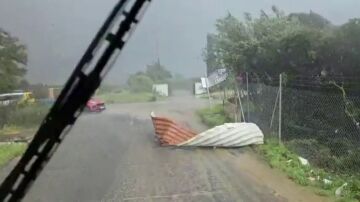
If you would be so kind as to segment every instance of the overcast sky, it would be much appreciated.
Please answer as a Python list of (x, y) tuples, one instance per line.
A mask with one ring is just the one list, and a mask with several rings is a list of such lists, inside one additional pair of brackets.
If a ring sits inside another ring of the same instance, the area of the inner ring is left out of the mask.
[[(274, 4), (287, 13), (294, 12), (307, 12), (311, 10), (320, 14), (329, 19), (335, 24), (345, 23), (349, 18), (360, 17), (360, 0), (304, 0), (300, 1), (284, 0), (259, 0), (253, 1), (243, 0), (154, 0), (140, 25), (127, 45), (124, 51), (108, 77), (108, 82), (115, 83), (122, 83), (130, 73), (145, 69), (146, 65), (156, 60), (158, 54), (162, 63), (173, 72), (182, 74), (187, 77), (200, 76), (204, 74), (205, 66), (201, 55), (206, 43), (206, 34), (214, 31), (215, 20), (229, 12), (241, 18), (245, 11), (257, 15), (260, 9), (269, 10)], [(18, 38), (28, 46), (29, 58), (27, 77), (29, 81), (56, 84), (61, 84), (67, 78), (99, 27), (117, 0), (0, 0), (0, 26)]]

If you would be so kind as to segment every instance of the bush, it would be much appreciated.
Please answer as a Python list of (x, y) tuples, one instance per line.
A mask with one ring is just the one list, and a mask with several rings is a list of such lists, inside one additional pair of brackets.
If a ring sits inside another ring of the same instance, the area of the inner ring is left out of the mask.
[(260, 146), (260, 150), (261, 152), (269, 162), (270, 166), (276, 168), (278, 168), (287, 173), (288, 177), (293, 180), (299, 184), (304, 185), (308, 185), (309, 183), (309, 178), (308, 180), (309, 175), (306, 173), (310, 170), (307, 166), (303, 166), (299, 161), (297, 155), (296, 155), (287, 149), (284, 145), (280, 145), (275, 141), (267, 141), (265, 145)]
[(154, 83), (151, 78), (145, 75), (133, 75), (129, 77), (128, 82), (129, 87), (132, 92), (152, 92), (152, 87)]
[(359, 148), (356, 150), (351, 152), (349, 155), (345, 156), (344, 161), (342, 163), (347, 165), (345, 171), (348, 171), (350, 173), (357, 173), (359, 172), (360, 164), (360, 150)]
[(124, 89), (120, 86), (116, 86), (106, 85), (107, 84), (100, 86), (98, 90), (96, 91), (96, 95), (100, 95), (112, 93), (120, 93), (124, 91)]
[(49, 109), (48, 107), (41, 105), (31, 105), (33, 106), (17, 107), (10, 114), (6, 123), (6, 124), (26, 127), (30, 127), (39, 125), (44, 118), (47, 113)]
[[(344, 188), (344, 190), (342, 193), (342, 197), (338, 198), (339, 200), (346, 201), (355, 201), (360, 199), (360, 186), (359, 175), (355, 174), (351, 176), (347, 175), (346, 176), (340, 175), (335, 174), (312, 166), (312, 164), (308, 165), (302, 165), (299, 160), (297, 155), (291, 151), (286, 148), (283, 144), (278, 144), (277, 140), (270, 140), (265, 141), (267, 143), (256, 148), (265, 158), (269, 162), (270, 166), (276, 168), (280, 169), (286, 173), (288, 177), (297, 183), (304, 186), (311, 186), (317, 194), (325, 196), (335, 196), (335, 190), (346, 182), (349, 185)], [(317, 143), (310, 139), (311, 140), (300, 140), (291, 143), (294, 145), (301, 145), (305, 146), (307, 145)], [(332, 158), (332, 164), (337, 164), (340, 162), (336, 162)], [(331, 183), (324, 183), (324, 179), (331, 181)], [(330, 153), (328, 149), (328, 151), (322, 150), (326, 152)], [(331, 158), (329, 155), (325, 158)], [(320, 155), (324, 153), (320, 153)]]
[(231, 119), (228, 117), (226, 115), (222, 105), (216, 105), (211, 108), (207, 108), (199, 110), (197, 112), (203, 122), (207, 125), (211, 127), (212, 127), (223, 124), (227, 122), (231, 122)]
[[(337, 150), (343, 151), (341, 146), (345, 145), (346, 141), (345, 140), (342, 144), (338, 144), (337, 147), (333, 147), (332, 143), (329, 141), (322, 144), (318, 141), (314, 139), (293, 139), (293, 140), (285, 142), (286, 145), (291, 151), (296, 153), (307, 159), (314, 165), (318, 167), (323, 168), (329, 171), (340, 173), (356, 173), (360, 165), (360, 150), (358, 149), (348, 150), (348, 153), (341, 153), (341, 155), (336, 155)], [(340, 142), (335, 139), (331, 142)]]
[(308, 160), (313, 162), (317, 160), (317, 157), (320, 150), (320, 146), (317, 140), (313, 139), (307, 139), (303, 138), (305, 139), (294, 139), (285, 143), (288, 148), (293, 152), (302, 156), (303, 157), (308, 159)]
[(15, 106), (9, 105), (11, 106), (0, 106), (0, 129), (4, 127), (7, 123), (9, 119), (11, 112), (15, 110)]
[(122, 103), (128, 103), (143, 102), (156, 101), (157, 98), (155, 97), (157, 96), (152, 93), (147, 92), (139, 93), (132, 93), (127, 91), (123, 91), (120, 93), (107, 93), (99, 95), (96, 97), (103, 101), (107, 104)]

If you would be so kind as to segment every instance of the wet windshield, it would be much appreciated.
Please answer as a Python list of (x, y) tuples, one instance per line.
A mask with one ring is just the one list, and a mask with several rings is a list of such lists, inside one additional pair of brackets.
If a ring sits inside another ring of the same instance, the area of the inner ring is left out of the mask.
[[(280, 0), (243, 1), (229, 0), (224, 1), (126, 0), (96, 1), (92, 0), (68, 1), (21, 1), (0, 0), (0, 181), (5, 181), (0, 187), (0, 201), (7, 199), (30, 201), (333, 201), (360, 201), (360, 13), (360, 4), (357, 0), (335, 1), (322, 0), (293, 2)], [(34, 181), (27, 192), (23, 191)], [(21, 158), (30, 144), (28, 152)]]

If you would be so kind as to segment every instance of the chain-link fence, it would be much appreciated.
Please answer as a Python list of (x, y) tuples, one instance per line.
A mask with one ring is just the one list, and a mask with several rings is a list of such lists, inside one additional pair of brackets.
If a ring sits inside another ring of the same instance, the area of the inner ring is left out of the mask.
[(240, 82), (239, 89), (245, 116), (247, 122), (254, 122), (262, 129), (265, 135), (265, 139), (276, 139), (282, 142), (286, 147), (304, 158), (308, 159), (312, 165), (331, 171), (339, 173), (357, 173), (360, 167), (360, 94), (354, 93), (348, 95), (345, 90), (334, 86), (331, 87), (322, 84), (314, 85), (315, 81), (304, 83), (305, 82), (292, 84), (291, 81), (282, 82), (281, 88), (278, 77), (270, 80), (255, 78), (247, 78), (248, 82)]
[(253, 122), (257, 124), (262, 130), (266, 134), (266, 138), (274, 138), (278, 139), (279, 134), (279, 106), (278, 108), (279, 102), (279, 87), (276, 85), (266, 85), (262, 83), (258, 82), (250, 82), (249, 85), (249, 106), (251, 107), (246, 107), (245, 113), (249, 115), (248, 116), (246, 122)]
[(287, 147), (298, 154), (309, 160), (312, 164), (325, 169), (337, 172), (352, 173), (357, 172), (360, 168), (360, 132), (359, 128), (360, 96), (347, 96), (338, 90), (329, 91), (310, 89), (305, 90), (285, 87), (283, 90), (282, 114), (283, 118), (283, 122), (282, 126), (283, 132), (282, 140)]

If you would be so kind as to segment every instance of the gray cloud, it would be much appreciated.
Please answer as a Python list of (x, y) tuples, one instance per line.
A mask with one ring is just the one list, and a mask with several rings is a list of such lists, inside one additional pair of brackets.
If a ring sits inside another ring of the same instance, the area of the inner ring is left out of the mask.
[[(229, 12), (241, 18), (244, 12), (249, 12), (254, 15), (258, 14), (260, 9), (269, 10), (272, 5), (276, 5), (287, 13), (292, 12), (307, 12), (312, 10), (321, 14), (336, 24), (344, 23), (350, 18), (357, 17), (360, 6), (360, 0), (306, 0), (300, 1), (278, 0), (259, 0), (255, 1), (233, 0), (154, 0), (150, 8), (109, 76), (108, 81), (114, 83), (120, 83), (131, 73), (144, 69), (146, 65), (156, 60), (158, 51), (162, 63), (172, 71), (188, 76), (201, 76), (205, 70), (205, 65), (202, 61), (201, 54), (206, 42), (206, 33), (214, 31), (214, 21)], [(99, 1), (95, 0), (34, 0), (30, 1), (8, 0), (0, 0), (0, 26), (21, 39), (28, 47), (29, 51), (28, 78), (31, 82), (62, 83), (68, 76), (116, 0)]]

